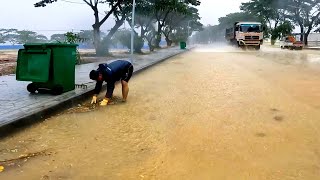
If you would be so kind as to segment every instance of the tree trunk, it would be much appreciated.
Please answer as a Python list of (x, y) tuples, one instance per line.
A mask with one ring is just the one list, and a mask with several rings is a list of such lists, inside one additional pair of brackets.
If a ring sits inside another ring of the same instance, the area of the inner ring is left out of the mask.
[(103, 40), (102, 42), (103, 46), (105, 49), (104, 48), (105, 53), (109, 53), (109, 48), (111, 40), (111, 39), (113, 36), (117, 31), (123, 24), (125, 19), (125, 16), (124, 16), (119, 20), (117, 20), (115, 25), (111, 29), (107, 35)]
[(148, 40), (149, 51), (152, 52), (154, 51), (154, 46), (152, 44), (152, 39), (150, 40)]
[(311, 24), (310, 26), (309, 24), (307, 32), (305, 32), (303, 40), (305, 41), (303, 41), (305, 46), (308, 46), (308, 37), (311, 32), (312, 28), (313, 28)]
[(94, 33), (94, 45), (97, 57), (98, 56), (99, 56), (103, 55), (103, 51), (101, 47), (101, 41), (100, 30), (100, 26), (98, 24), (94, 24), (96, 25), (93, 25)]
[(172, 43), (172, 39), (171, 41), (167, 35), (165, 35), (166, 37), (165, 38), (167, 45), (167, 47), (171, 47)]
[(307, 46), (308, 46), (308, 39), (309, 33), (308, 32), (304, 35), (303, 39), (304, 37), (304, 45)]
[(95, 4), (95, 5), (87, 3), (92, 9), (94, 12), (95, 23), (92, 25), (94, 33), (94, 45), (97, 57), (98, 56), (102, 56), (108, 53), (108, 48), (104, 47), (101, 40), (100, 32), (100, 28), (102, 25), (110, 16), (116, 9), (118, 5), (124, 1), (122, 0), (118, 0), (118, 1), (105, 16), (100, 22), (98, 7), (97, 8), (98, 3)]
[(277, 38), (271, 37), (271, 45), (275, 45), (276, 39)]
[(101, 26), (99, 22), (99, 16), (98, 12), (99, 14), (97, 7), (92, 6), (92, 8), (94, 12), (95, 22), (92, 26), (93, 28), (94, 38), (94, 42), (93, 42), (94, 44), (96, 55), (99, 56), (103, 55), (103, 51), (101, 47), (101, 43), (100, 28)]
[(145, 36), (145, 40), (146, 39), (148, 43), (149, 51), (152, 52), (154, 51), (154, 47), (152, 43), (154, 39), (153, 37), (149, 36)]
[(141, 26), (141, 33), (140, 34), (141, 38), (145, 38), (145, 34), (146, 30), (142, 27), (144, 26)]
[(153, 47), (157, 48), (161, 48), (160, 45), (161, 40), (162, 30), (161, 31), (162, 27), (162, 26), (160, 22), (158, 22), (158, 29), (156, 35), (155, 46)]
[(303, 24), (300, 24), (300, 31), (302, 34), (300, 37), (300, 41), (303, 42), (304, 40), (304, 33), (303, 35), (304, 31), (304, 27)]

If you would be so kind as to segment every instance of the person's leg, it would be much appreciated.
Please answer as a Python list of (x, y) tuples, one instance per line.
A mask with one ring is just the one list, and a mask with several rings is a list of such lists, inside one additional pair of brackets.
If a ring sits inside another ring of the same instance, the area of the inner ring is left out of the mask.
[(123, 101), (126, 101), (128, 95), (129, 89), (128, 82), (124, 81), (124, 80), (121, 81), (122, 87), (122, 91)]
[(123, 77), (121, 81), (122, 85), (122, 89), (123, 101), (126, 101), (127, 100), (128, 92), (129, 92), (129, 88), (128, 83), (132, 75), (133, 71), (133, 66), (131, 65), (128, 69), (128, 71), (124, 77), (124, 79)]

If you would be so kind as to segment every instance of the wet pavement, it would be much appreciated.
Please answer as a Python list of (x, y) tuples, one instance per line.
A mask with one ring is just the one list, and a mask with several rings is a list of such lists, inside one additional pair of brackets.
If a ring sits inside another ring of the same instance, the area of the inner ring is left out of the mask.
[[(54, 96), (49, 94), (30, 94), (26, 89), (27, 85), (31, 82), (16, 81), (15, 75), (7, 76), (0, 76), (0, 127), (9, 124), (18, 120), (22, 118), (27, 117), (34, 114), (40, 113), (44, 110), (55, 106), (61, 103), (74, 98), (80, 96), (85, 93), (94, 89), (94, 84), (92, 80), (90, 80), (88, 75), (91, 69), (97, 69), (97, 65), (104, 62), (96, 62), (98, 63), (93, 63), (81, 65), (76, 66), (76, 84), (83, 84), (88, 85), (86, 89), (81, 88), (77, 88), (73, 91), (68, 92), (58, 96)], [(135, 56), (134, 61), (134, 67), (136, 71), (173, 55), (184, 52), (177, 47), (172, 48), (160, 50), (148, 55), (139, 55)]]
[[(292, 58), (290, 51), (278, 52), (288, 54), (278, 58), (270, 58), (279, 51), (266, 49), (258, 52), (240, 51), (232, 48), (211, 47), (195, 49), (191, 52), (169, 59), (134, 76), (129, 83), (130, 89), (128, 100), (125, 104), (117, 100), (121, 99), (121, 86), (116, 86), (115, 93), (116, 104), (87, 111), (77, 111), (81, 107), (88, 107), (89, 98), (78, 105), (44, 121), (31, 125), (0, 140), (0, 166), (4, 166), (4, 171), (0, 173), (0, 179), (174, 179), (280, 179), (317, 180), (320, 176), (320, 142), (319, 138), (320, 118), (320, 69), (314, 61), (308, 61), (307, 66), (296, 63), (282, 63)], [(300, 61), (310, 60), (308, 56)]]

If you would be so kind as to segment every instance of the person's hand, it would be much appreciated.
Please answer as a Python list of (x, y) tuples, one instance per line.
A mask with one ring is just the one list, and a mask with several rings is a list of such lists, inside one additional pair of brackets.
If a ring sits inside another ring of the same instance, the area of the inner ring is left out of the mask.
[(104, 98), (103, 101), (100, 102), (100, 106), (106, 106), (108, 104), (109, 100), (109, 99)]
[(94, 95), (92, 98), (91, 104), (96, 104), (97, 102), (97, 96)]

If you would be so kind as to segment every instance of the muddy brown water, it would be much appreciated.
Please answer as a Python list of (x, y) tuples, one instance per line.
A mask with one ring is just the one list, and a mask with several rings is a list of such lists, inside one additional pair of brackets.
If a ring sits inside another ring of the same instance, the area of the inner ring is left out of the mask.
[[(130, 83), (130, 91), (127, 103), (121, 103), (121, 86), (117, 86), (115, 91), (116, 103), (105, 108), (91, 108), (88, 100), (55, 116), (0, 140), (0, 163), (4, 164), (5, 170), (0, 173), (0, 179), (198, 179), (320, 179), (320, 142), (319, 138), (320, 116), (320, 69), (294, 64), (287, 65), (260, 53), (269, 53), (268, 51), (257, 52), (211, 51), (204, 49), (200, 49), (171, 59), (133, 77)], [(38, 152), (43, 153), (6, 164), (4, 160), (15, 159), (24, 155)]]

